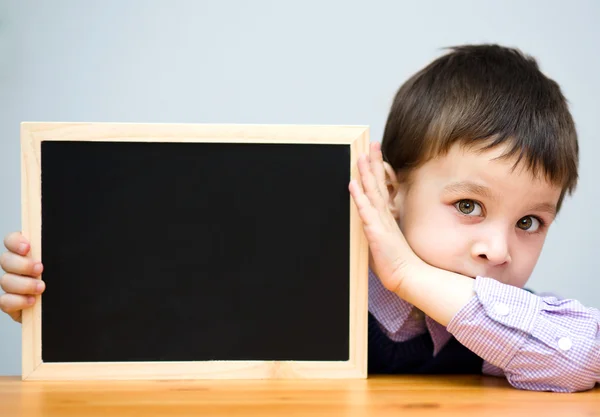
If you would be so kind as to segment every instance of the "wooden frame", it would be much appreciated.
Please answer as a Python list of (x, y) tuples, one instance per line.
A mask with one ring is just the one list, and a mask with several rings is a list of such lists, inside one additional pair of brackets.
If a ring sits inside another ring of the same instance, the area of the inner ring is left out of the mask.
[[(356, 207), (351, 199), (350, 226), (350, 344), (349, 360), (342, 362), (248, 361), (188, 362), (156, 362), (46, 363), (42, 362), (41, 317), (43, 295), (37, 297), (36, 304), (22, 313), (22, 380), (86, 380), (109, 379), (230, 379), (367, 378), (368, 246)], [(92, 123), (46, 123), (24, 122), (21, 126), (22, 232), (31, 243), (31, 257), (42, 260), (41, 243), (41, 142), (46, 140), (59, 141), (90, 141), (191, 142), (298, 143), (350, 145), (351, 159), (350, 178), (359, 179), (356, 163), (360, 154), (369, 152), (369, 128), (363, 126), (238, 125), (170, 124)]]

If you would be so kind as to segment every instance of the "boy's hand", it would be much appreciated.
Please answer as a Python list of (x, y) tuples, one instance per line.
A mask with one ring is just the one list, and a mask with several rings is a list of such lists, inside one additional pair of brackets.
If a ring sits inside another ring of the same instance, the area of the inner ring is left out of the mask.
[(44, 282), (38, 279), (43, 269), (42, 264), (26, 257), (30, 250), (30, 244), (19, 232), (8, 234), (3, 241), (8, 252), (0, 254), (0, 267), (6, 272), (0, 280), (0, 287), (7, 293), (0, 295), (0, 309), (11, 317), (14, 321), (21, 322), (22, 310), (31, 307), (35, 302), (35, 295), (39, 295), (45, 290), (45, 286)]
[(362, 155), (358, 161), (358, 165), (362, 186), (355, 180), (350, 182), (349, 189), (357, 207), (363, 223), (364, 229), (370, 248), (370, 259), (371, 267), (388, 290), (397, 293), (402, 284), (404, 277), (415, 272), (424, 263), (412, 250), (408, 244), (388, 206), (389, 196), (385, 179), (385, 171), (379, 143), (372, 143), (369, 156)]

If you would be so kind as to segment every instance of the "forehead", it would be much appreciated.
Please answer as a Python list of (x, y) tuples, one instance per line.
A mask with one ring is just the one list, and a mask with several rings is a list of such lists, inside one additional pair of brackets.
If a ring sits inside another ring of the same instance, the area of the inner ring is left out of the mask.
[(437, 157), (427, 162), (414, 173), (413, 181), (424, 181), (434, 183), (439, 186), (454, 182), (467, 181), (474, 182), (491, 189), (493, 193), (506, 198), (510, 196), (521, 198), (549, 200), (555, 203), (559, 199), (561, 192), (561, 187), (550, 182), (542, 175), (537, 175), (530, 170), (525, 163), (517, 163), (517, 158), (501, 158), (506, 149), (503, 145), (484, 151), (466, 148), (456, 144), (445, 154)]

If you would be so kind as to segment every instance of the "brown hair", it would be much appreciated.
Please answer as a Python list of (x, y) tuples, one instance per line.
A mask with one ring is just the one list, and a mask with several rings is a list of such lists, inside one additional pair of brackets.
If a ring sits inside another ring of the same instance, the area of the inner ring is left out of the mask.
[(383, 158), (399, 173), (406, 173), (430, 159), (445, 153), (456, 143), (485, 150), (503, 143), (509, 144), (505, 157), (517, 156), (517, 163), (524, 161), (533, 174), (543, 173), (549, 181), (564, 188), (558, 203), (559, 209), (566, 192), (573, 193), (578, 177), (578, 146), (576, 129), (565, 98), (558, 84), (541, 72), (535, 59), (515, 49), (492, 45), (464, 45), (450, 48), (449, 53), (433, 61), (402, 85), (395, 96), (387, 121), (382, 142)]

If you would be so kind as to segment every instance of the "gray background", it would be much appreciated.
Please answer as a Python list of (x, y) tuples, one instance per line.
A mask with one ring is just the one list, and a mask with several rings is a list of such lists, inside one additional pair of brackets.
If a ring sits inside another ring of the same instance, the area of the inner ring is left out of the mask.
[[(561, 84), (569, 101), (579, 130), (581, 149), (581, 181), (575, 197), (568, 199), (552, 230), (529, 286), (538, 291), (552, 291), (600, 308), (600, 188), (596, 182), (600, 176), (598, 129), (600, 86), (600, 1), (386, 1), (310, 0), (296, 1), (70, 0), (36, 1), (0, 0), (0, 236), (20, 229), (20, 167), (19, 122), (24, 121), (77, 121), (227, 123), (370, 124), (372, 140), (379, 142), (392, 97), (401, 82), (441, 53), (441, 47), (470, 42), (495, 42), (518, 47), (540, 59), (542, 69)], [(20, 326), (3, 313), (0, 317), (0, 374), (20, 374)]]

